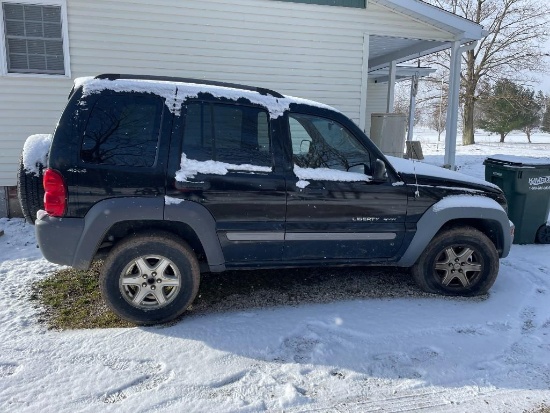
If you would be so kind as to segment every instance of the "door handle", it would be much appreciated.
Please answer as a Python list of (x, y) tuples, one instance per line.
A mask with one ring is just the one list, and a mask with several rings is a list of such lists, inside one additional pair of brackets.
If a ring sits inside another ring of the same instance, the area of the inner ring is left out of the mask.
[(308, 187), (304, 188), (304, 192), (308, 194), (309, 195), (328, 195), (329, 192), (325, 187), (321, 186), (306, 186)]
[(198, 191), (207, 190), (211, 188), (210, 182), (201, 182), (187, 181), (183, 182), (179, 181), (176, 181), (175, 186), (176, 189), (180, 191), (186, 192), (193, 191)]

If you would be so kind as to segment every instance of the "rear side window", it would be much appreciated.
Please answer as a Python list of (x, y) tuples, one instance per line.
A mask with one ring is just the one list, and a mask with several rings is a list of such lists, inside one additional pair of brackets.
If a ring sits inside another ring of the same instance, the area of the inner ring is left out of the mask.
[(248, 106), (199, 103), (191, 103), (187, 107), (183, 144), (183, 150), (188, 158), (203, 161), (212, 160), (232, 164), (249, 164), (263, 166), (271, 166), (271, 152), (269, 134), (269, 120), (267, 112), (262, 109)]
[(127, 94), (129, 95), (102, 96), (98, 99), (91, 112), (84, 134), (81, 150), (81, 158), (85, 163), (112, 165), (132, 167), (150, 167), (155, 164), (157, 153), (160, 128), (163, 109), (163, 104), (160, 98), (153, 96), (138, 96)]

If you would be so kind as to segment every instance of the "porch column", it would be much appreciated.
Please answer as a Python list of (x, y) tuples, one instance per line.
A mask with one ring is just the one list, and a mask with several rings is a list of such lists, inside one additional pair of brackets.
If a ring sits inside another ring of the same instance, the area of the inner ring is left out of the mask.
[(445, 154), (444, 161), (444, 167), (448, 169), (455, 170), (456, 168), (455, 162), (456, 148), (459, 101), (461, 59), (460, 44), (459, 40), (452, 43), (451, 50), (451, 56), (449, 82), (449, 88), (448, 105), (446, 123)]
[(387, 95), (387, 108), (386, 113), (393, 113), (394, 109), (395, 91), (396, 77), (396, 73), (397, 65), (395, 60), (390, 63), (389, 72), (388, 92)]

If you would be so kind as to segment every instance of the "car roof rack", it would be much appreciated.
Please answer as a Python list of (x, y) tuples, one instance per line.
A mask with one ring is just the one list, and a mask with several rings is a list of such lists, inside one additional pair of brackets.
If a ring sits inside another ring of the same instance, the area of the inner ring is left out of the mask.
[(173, 77), (162, 76), (144, 75), (116, 74), (112, 74), (101, 74), (95, 77), (95, 79), (116, 80), (124, 79), (129, 80), (140, 80), (163, 81), (171, 82), (192, 83), (213, 86), (217, 86), (238, 89), (257, 92), (263, 95), (270, 95), (276, 98), (284, 98), (284, 96), (277, 92), (266, 88), (246, 86), (246, 85), (198, 79)]

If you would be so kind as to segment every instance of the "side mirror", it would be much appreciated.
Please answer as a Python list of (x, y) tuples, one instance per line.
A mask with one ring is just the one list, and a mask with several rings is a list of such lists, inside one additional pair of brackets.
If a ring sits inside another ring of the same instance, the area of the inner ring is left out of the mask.
[(382, 183), (387, 181), (387, 172), (385, 163), (381, 159), (377, 159), (374, 164), (373, 181), (376, 182)]
[(367, 169), (366, 165), (361, 163), (362, 164), (357, 164), (349, 167), (346, 172), (350, 172), (363, 174), (367, 174)]
[(311, 141), (309, 140), (302, 140), (300, 144), (300, 152), (301, 154), (305, 154), (309, 153), (311, 144)]

